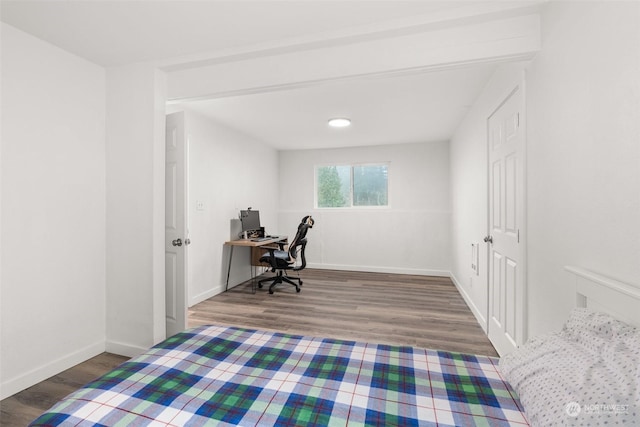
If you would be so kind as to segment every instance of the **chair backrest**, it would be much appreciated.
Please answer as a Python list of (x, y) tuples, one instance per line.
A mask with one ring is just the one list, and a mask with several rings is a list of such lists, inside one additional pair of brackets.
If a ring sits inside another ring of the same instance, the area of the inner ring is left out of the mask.
[(306, 216), (302, 218), (300, 225), (299, 223), (297, 232), (294, 238), (289, 245), (288, 251), (291, 260), (295, 262), (299, 252), (301, 256), (301, 265), (293, 269), (296, 270), (302, 270), (306, 265), (305, 250), (307, 242), (306, 236), (309, 228), (312, 228), (315, 222), (311, 216)]

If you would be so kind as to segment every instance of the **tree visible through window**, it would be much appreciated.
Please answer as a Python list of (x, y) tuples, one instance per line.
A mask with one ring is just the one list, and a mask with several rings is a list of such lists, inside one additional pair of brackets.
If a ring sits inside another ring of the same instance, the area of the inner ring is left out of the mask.
[(365, 166), (353, 166), (353, 206), (385, 206), (388, 204), (387, 195), (387, 165), (369, 165)]
[(350, 207), (355, 206), (388, 206), (388, 164), (373, 164), (371, 165), (342, 165), (320, 166), (316, 168), (316, 199), (318, 208)]

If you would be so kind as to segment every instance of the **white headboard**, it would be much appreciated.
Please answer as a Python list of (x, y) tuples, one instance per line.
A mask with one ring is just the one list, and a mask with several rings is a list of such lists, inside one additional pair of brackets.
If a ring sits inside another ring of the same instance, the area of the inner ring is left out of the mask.
[(575, 286), (577, 299), (576, 302), (577, 307), (588, 307), (594, 311), (605, 312), (620, 320), (640, 328), (640, 288), (614, 280), (582, 268), (571, 266), (566, 266), (565, 270), (569, 272), (575, 281)]

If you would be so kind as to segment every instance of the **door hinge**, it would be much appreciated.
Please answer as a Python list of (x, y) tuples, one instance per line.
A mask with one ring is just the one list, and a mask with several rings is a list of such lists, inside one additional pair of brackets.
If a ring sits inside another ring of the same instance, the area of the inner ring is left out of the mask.
[(520, 243), (520, 232), (518, 228), (517, 233), (517, 243)]

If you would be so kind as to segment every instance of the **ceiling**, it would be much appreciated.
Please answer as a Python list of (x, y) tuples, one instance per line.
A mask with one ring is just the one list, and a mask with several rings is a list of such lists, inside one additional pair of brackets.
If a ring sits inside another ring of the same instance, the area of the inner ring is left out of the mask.
[(420, 15), (430, 15), (479, 3), (493, 4), (497, 1), (388, 0), (384, 1), (352, 0), (333, 1), (329, 0), (286, 0), (282, 1), (262, 0), (74, 0), (1, 0), (0, 5), (1, 20), (102, 66), (124, 65), (132, 62), (153, 60), (259, 44), (265, 42), (293, 39), (311, 35), (331, 36), (339, 31), (411, 18)]
[[(484, 65), (447, 71), (422, 73), (398, 77), (376, 78), (361, 78), (353, 80), (329, 83), (305, 88), (194, 102), (190, 102), (187, 108), (263, 141), (281, 150), (294, 149), (328, 148), (436, 141), (446, 141), (450, 138), (494, 70), (495, 65)], [(332, 128), (327, 125), (328, 119), (333, 117), (346, 117), (351, 119), (352, 125), (346, 128)]]
[[(499, 3), (494, 1), (453, 1), (417, 0), (408, 1), (320, 0), (259, 1), (177, 0), (114, 0), (46, 1), (1, 0), (0, 15), (2, 21), (95, 63), (107, 67), (142, 61), (155, 61), (204, 53), (231, 51), (272, 42), (282, 44), (312, 36), (317, 40), (347, 33), (352, 34), (411, 20), (418, 16), (441, 15), (459, 9)], [(452, 70), (390, 77), (372, 77), (321, 83), (309, 87), (192, 102), (185, 106), (225, 125), (262, 140), (279, 149), (301, 149), (448, 140), (493, 72), (495, 65), (482, 65)], [(329, 129), (325, 123), (333, 116), (348, 116), (354, 124), (346, 129)]]

